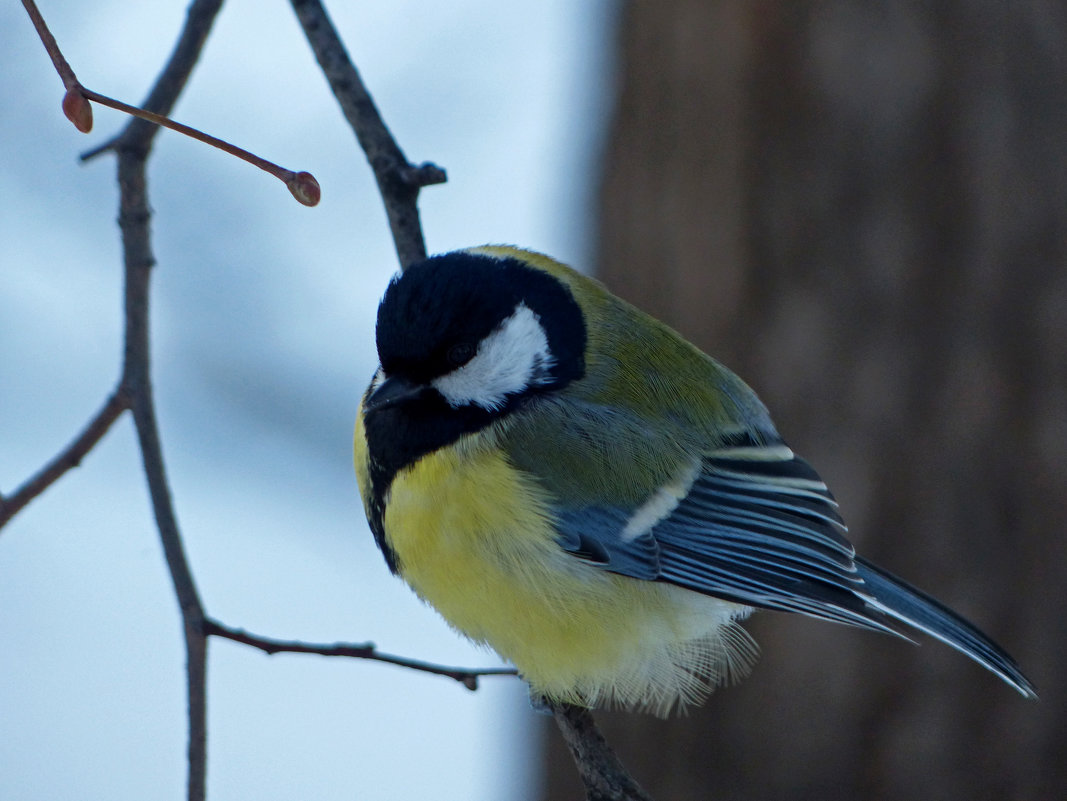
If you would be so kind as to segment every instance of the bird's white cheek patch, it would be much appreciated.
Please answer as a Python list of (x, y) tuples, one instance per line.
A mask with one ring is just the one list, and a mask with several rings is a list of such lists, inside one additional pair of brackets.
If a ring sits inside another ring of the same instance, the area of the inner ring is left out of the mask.
[(621, 539), (627, 542), (632, 541), (651, 530), (656, 524), (671, 514), (690, 490), (700, 471), (700, 462), (695, 460), (674, 479), (656, 490), (641, 506), (636, 509), (627, 522), (620, 535)]
[(452, 407), (474, 404), (491, 411), (502, 407), (508, 396), (519, 394), (531, 386), (543, 383), (550, 379), (550, 370), (554, 362), (545, 332), (536, 314), (524, 304), (519, 304), (510, 317), (480, 343), (476, 355), (468, 363), (431, 382)]
[(376, 371), (371, 382), (370, 387), (368, 392), (368, 396), (373, 395), (385, 381), (387, 377), (383, 369), (379, 366)]

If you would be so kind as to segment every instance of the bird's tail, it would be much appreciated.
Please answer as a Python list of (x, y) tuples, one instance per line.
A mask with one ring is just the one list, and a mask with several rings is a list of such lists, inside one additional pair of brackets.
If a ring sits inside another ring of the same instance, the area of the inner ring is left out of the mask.
[(866, 599), (870, 606), (938, 639), (973, 659), (1000, 677), (1026, 697), (1036, 698), (1035, 689), (1012, 658), (999, 646), (969, 622), (935, 599), (865, 560), (857, 557), (855, 561), (859, 574), (863, 579), (870, 597)]

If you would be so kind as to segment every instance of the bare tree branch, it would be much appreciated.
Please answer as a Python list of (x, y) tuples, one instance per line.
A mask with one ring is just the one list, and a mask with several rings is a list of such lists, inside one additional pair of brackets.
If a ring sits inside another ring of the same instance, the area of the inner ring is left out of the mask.
[(259, 649), (270, 655), (278, 653), (298, 653), (337, 657), (346, 657), (373, 660), (450, 678), (473, 690), (478, 689), (478, 678), (482, 676), (515, 676), (518, 672), (512, 668), (491, 668), (473, 669), (445, 666), (379, 652), (373, 643), (354, 644), (348, 643), (319, 644), (279, 640), (252, 634), (241, 629), (234, 629), (209, 618), (205, 622), (205, 633), (217, 636)]
[[(322, 191), (311, 173), (289, 170), (244, 149), (192, 127), (169, 119), (168, 114), (188, 75), (185, 68), (194, 64), (210, 30), (210, 22), (199, 12), (208, 10), (191, 8), (185, 29), (188, 35), (180, 39), (166, 70), (159, 77), (156, 87), (146, 102), (149, 108), (140, 108), (86, 88), (76, 77), (33, 0), (22, 1), (66, 89), (62, 105), (64, 112), (80, 131), (87, 134), (93, 126), (92, 101), (141, 119), (155, 126), (165, 127), (212, 146), (249, 163), (281, 180), (299, 202), (310, 207), (318, 204)], [(120, 138), (116, 137), (81, 155), (83, 160), (88, 160), (114, 148)], [(158, 113), (150, 108), (154, 105), (162, 105), (167, 111)], [(216, 13), (221, 4), (219, 0), (214, 5)]]
[[(185, 29), (189, 35), (180, 39), (166, 70), (159, 77), (156, 88), (147, 100), (148, 104), (156, 103), (165, 106), (165, 113), (135, 106), (86, 88), (77, 78), (50, 31), (34, 0), (23, 0), (23, 4), (66, 89), (62, 104), (63, 112), (82, 133), (89, 133), (93, 125), (92, 101), (120, 111), (156, 126), (167, 128), (209, 145), (247, 162), (281, 180), (297, 200), (307, 206), (316, 206), (321, 197), (321, 189), (316, 179), (308, 172), (290, 170), (224, 140), (170, 119), (168, 113), (188, 75), (185, 67), (194, 64), (211, 27), (195, 8), (191, 8)], [(81, 160), (89, 160), (116, 147), (120, 135), (84, 153)], [(219, 0), (214, 4), (216, 13), (221, 4)]]
[[(164, 116), (169, 116), (181, 92), (184, 88), (202, 51), (215, 19), (222, 5), (222, 0), (194, 0), (189, 6), (185, 23), (174, 48), (151, 90), (143, 102), (142, 107)], [(104, 149), (113, 149), (121, 138), (128, 149), (138, 144), (149, 148), (159, 128), (155, 124), (146, 120), (131, 120), (119, 135), (93, 151), (82, 156), (83, 160)]]
[(586, 788), (588, 801), (653, 801), (629, 774), (596, 726), (591, 713), (588, 709), (568, 704), (560, 704), (548, 701), (548, 705), (575, 762)]
[(81, 461), (104, 436), (113, 424), (129, 406), (129, 398), (121, 385), (111, 396), (71, 443), (8, 497), (0, 497), (0, 529), (32, 500), (43, 492), (70, 469), (79, 465)]
[(34, 0), (23, 0), (23, 4), (52, 62), (55, 69), (62, 81), (65, 89), (70, 89), (80, 85), (72, 68), (63, 55), (54, 37), (50, 31)]
[[(166, 115), (131, 105), (78, 85), (75, 92), (82, 102), (90, 100), (120, 111), (148, 122), (154, 126), (164, 127), (219, 149), (256, 167), (281, 180), (300, 203), (309, 206), (317, 205), (322, 194), (316, 178), (306, 171), (297, 172), (280, 166), (245, 149), (192, 127), (172, 120)], [(120, 136), (83, 154), (82, 161), (88, 160), (116, 147)], [(64, 101), (64, 108), (68, 109), (70, 91)], [(68, 117), (77, 114), (80, 109), (68, 112)]]
[(330, 85), (371, 166), (386, 210), (400, 265), (404, 268), (426, 257), (426, 249), (417, 207), (417, 197), (422, 186), (444, 182), (447, 178), (443, 169), (428, 163), (417, 166), (410, 164), (383, 121), (371, 96), (365, 87), (336, 30), (319, 0), (291, 0), (291, 4), (320, 66)]
[[(150, 239), (150, 210), (147, 194), (146, 164), (158, 127), (141, 119), (133, 119), (115, 141), (120, 192), (120, 223), (125, 263), (125, 352), (122, 383), (129, 394), (153, 509), (164, 554), (181, 613), (185, 637), (188, 698), (188, 735), (187, 796), (190, 801), (203, 801), (206, 797), (206, 694), (207, 640), (203, 631), (204, 611), (184, 550), (167, 481), (154, 406), (150, 372), (149, 319), (149, 290), (151, 269), (155, 262)], [(187, 82), (221, 6), (221, 0), (194, 0), (173, 53), (144, 105), (155, 113), (168, 114)]]

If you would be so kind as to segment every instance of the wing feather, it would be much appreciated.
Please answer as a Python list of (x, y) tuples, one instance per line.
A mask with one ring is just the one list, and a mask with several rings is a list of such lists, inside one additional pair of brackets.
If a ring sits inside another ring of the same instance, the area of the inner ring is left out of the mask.
[(687, 491), (677, 505), (639, 536), (626, 538), (619, 535), (638, 510), (593, 506), (561, 512), (557, 523), (563, 548), (608, 570), (639, 578), (670, 582), (696, 591), (753, 606), (797, 612), (892, 632), (881, 610), (873, 609), (862, 596), (863, 581), (856, 569), (854, 549), (843, 534), (847, 530), (837, 511), (837, 503), (816, 472), (779, 440), (762, 443), (747, 439), (704, 455)]
[(602, 506), (564, 512), (558, 519), (561, 546), (611, 572), (672, 583), (695, 591), (752, 606), (793, 612), (904, 636), (894, 625), (906, 623), (945, 642), (994, 672), (1026, 696), (1035, 696), (1034, 688), (1008, 654), (969, 622), (936, 600), (855, 555), (833, 497), (817, 473), (780, 441), (758, 442), (750, 440), (705, 454), (683, 497), (636, 537), (622, 535), (641, 510)]

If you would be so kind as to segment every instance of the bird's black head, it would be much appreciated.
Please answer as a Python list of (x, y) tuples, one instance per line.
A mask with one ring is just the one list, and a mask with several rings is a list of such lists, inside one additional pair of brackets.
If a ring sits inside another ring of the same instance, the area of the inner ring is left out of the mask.
[[(394, 380), (409, 385), (409, 390), (436, 393), (454, 410), (470, 405), (491, 412), (500, 411), (529, 393), (560, 387), (580, 376), (584, 369), (585, 327), (581, 311), (567, 287), (552, 275), (514, 258), (498, 258), (466, 252), (456, 252), (430, 258), (410, 267), (390, 284), (378, 310), (377, 343), (384, 383)], [(393, 396), (415, 397), (394, 390)]]
[(582, 312), (567, 286), (549, 273), (515, 258), (503, 258), (460, 251), (433, 257), (409, 267), (390, 284), (378, 310), (376, 334), (380, 368), (364, 398), (363, 409), (370, 453), (378, 465), (376, 478), (388, 483), (399, 469), (518, 408), (537, 395), (558, 389), (583, 375), (586, 330)]

